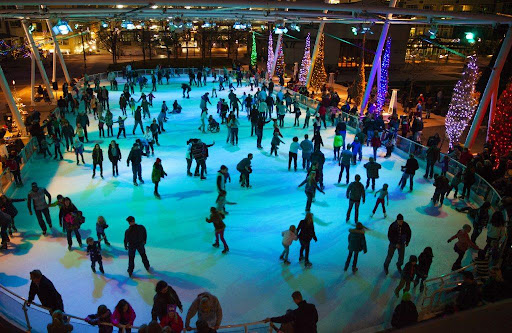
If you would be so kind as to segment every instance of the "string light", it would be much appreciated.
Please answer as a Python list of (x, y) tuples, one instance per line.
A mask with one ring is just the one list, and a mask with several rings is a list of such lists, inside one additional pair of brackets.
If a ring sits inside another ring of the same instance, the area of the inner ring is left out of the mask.
[(488, 139), (494, 143), (493, 153), (498, 158), (508, 154), (512, 148), (512, 81), (507, 84), (506, 88), (502, 93), (497, 103), (493, 120), (489, 130)]
[(390, 61), (390, 55), (391, 39), (389, 36), (386, 41), (385, 48), (382, 58), (381, 65), (381, 73), (380, 82), (378, 82), (377, 102), (376, 109), (376, 113), (379, 114), (382, 112), (383, 107), (385, 103), (386, 96), (388, 89), (389, 77), (389, 73), (388, 73)]
[(284, 59), (284, 54), (282, 46), (282, 42), (279, 46), (276, 64), (275, 72), (278, 77), (282, 76), (284, 73), (285, 64)]
[(271, 74), (271, 71), (274, 58), (273, 43), (273, 41), (272, 32), (269, 33), (268, 47), (268, 51), (267, 68), (268, 77), (270, 78)]
[(256, 43), (255, 34), (256, 33), (252, 32), (252, 40), (251, 57), (251, 66), (255, 67), (254, 66), (257, 64), (257, 54)]
[(304, 55), (301, 63), (301, 67), (299, 73), (299, 85), (301, 86), (305, 86), (307, 81), (307, 77), (309, 70), (311, 66), (311, 50), (310, 33), (308, 33), (306, 38), (305, 45)]
[(327, 74), (325, 70), (324, 61), (324, 34), (322, 33), (320, 37), (318, 54), (315, 59), (311, 76), (310, 85), (317, 92), (325, 83), (327, 79)]
[(446, 117), (445, 126), (447, 135), (449, 139), (449, 144), (450, 148), (458, 144), (461, 136), (475, 112), (478, 102), (478, 94), (474, 88), (479, 76), (479, 71), (476, 62), (476, 55), (468, 57), (469, 60), (460, 80), (457, 83), (454, 89), (448, 112)]

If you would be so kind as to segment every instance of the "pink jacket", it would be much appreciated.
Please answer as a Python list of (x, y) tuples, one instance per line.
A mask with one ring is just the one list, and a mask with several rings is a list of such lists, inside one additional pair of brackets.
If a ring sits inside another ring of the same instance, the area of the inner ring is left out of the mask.
[(450, 240), (456, 239), (457, 237), (458, 241), (455, 245), (462, 251), (466, 251), (469, 247), (479, 250), (479, 247), (473, 242), (471, 240), (469, 236), (463, 229), (459, 230), (457, 234), (451, 237)]
[(130, 304), (127, 313), (120, 313), (117, 308), (115, 310), (112, 316), (112, 324), (116, 325), (120, 324), (125, 325), (133, 325), (136, 315)]

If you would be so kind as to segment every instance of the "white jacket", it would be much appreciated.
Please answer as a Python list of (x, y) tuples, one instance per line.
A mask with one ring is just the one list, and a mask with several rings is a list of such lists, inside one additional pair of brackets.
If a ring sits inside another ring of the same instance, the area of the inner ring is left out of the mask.
[(282, 234), (283, 238), (282, 243), (284, 246), (289, 246), (293, 243), (292, 242), (298, 239), (296, 233), (291, 232), (290, 230), (285, 230), (287, 231), (283, 231)]

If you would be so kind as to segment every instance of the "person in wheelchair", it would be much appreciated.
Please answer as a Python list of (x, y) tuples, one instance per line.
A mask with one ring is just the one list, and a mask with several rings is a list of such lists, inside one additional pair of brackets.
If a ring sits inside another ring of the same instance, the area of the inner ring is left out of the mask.
[(177, 100), (175, 100), (173, 104), (173, 108), (171, 112), (169, 112), (173, 114), (177, 114), (181, 113), (182, 109), (182, 106), (178, 104)]
[(208, 119), (208, 131), (212, 132), (214, 133), (219, 132), (220, 128), (219, 123), (214, 119), (212, 115), (210, 115)]

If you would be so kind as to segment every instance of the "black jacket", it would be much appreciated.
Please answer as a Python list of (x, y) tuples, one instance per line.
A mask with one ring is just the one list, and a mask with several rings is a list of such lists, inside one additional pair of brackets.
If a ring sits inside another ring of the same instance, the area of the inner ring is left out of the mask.
[(63, 311), (63, 302), (61, 296), (57, 291), (51, 281), (43, 275), (39, 284), (32, 282), (30, 286), (28, 302), (32, 302), (37, 294), (42, 305), (51, 309), (54, 310), (58, 309)]
[(125, 231), (125, 235), (124, 242), (125, 248), (135, 248), (142, 245), (145, 245), (147, 238), (146, 228), (141, 225), (135, 224), (131, 226)]
[(112, 153), (112, 148), (109, 144), (108, 153), (108, 157), (111, 162), (115, 162), (120, 161), (122, 157), (120, 149), (118, 144), (116, 144), (114, 149), (118, 152), (117, 153), (115, 157), (114, 156)]
[(289, 311), (285, 316), (275, 317), (271, 318), (271, 322), (278, 323), (294, 322), (294, 333), (316, 333), (317, 331), (318, 313), (316, 309), (315, 305), (308, 303), (304, 300), (298, 304), (298, 308), (292, 311)]
[(132, 148), (127, 159), (127, 161), (128, 165), (131, 161), (132, 163), (133, 164), (140, 164), (142, 159), (142, 156), (143, 154), (140, 148)]
[(97, 149), (93, 149), (92, 155), (93, 163), (94, 164), (101, 164), (99, 163), (103, 162), (103, 152), (101, 148)]
[(404, 172), (408, 174), (414, 175), (416, 171), (417, 170), (419, 169), (419, 165), (416, 159), (414, 158), (409, 158), (406, 163)]
[(402, 245), (404, 244), (408, 245), (410, 241), (411, 237), (411, 230), (407, 222), (404, 221), (401, 227), (399, 226), (397, 221), (395, 221), (389, 226), (388, 233), (388, 238), (391, 244), (398, 244)]
[(315, 239), (316, 241), (316, 236), (314, 228), (314, 222), (309, 225), (308, 225), (305, 220), (301, 220), (297, 228), (298, 239), (308, 242), (312, 240), (310, 239)]
[(417, 322), (418, 318), (418, 313), (415, 304), (411, 301), (403, 301), (398, 305), (397, 305), (393, 313), (391, 323), (394, 328), (401, 328), (412, 325)]
[(151, 311), (152, 316), (152, 320), (162, 319), (166, 315), (168, 310), (167, 307), (169, 305), (176, 305), (180, 309), (182, 309), (182, 304), (179, 297), (174, 289), (168, 284), (168, 290), (166, 294), (158, 293), (154, 296), (154, 302), (153, 307)]

